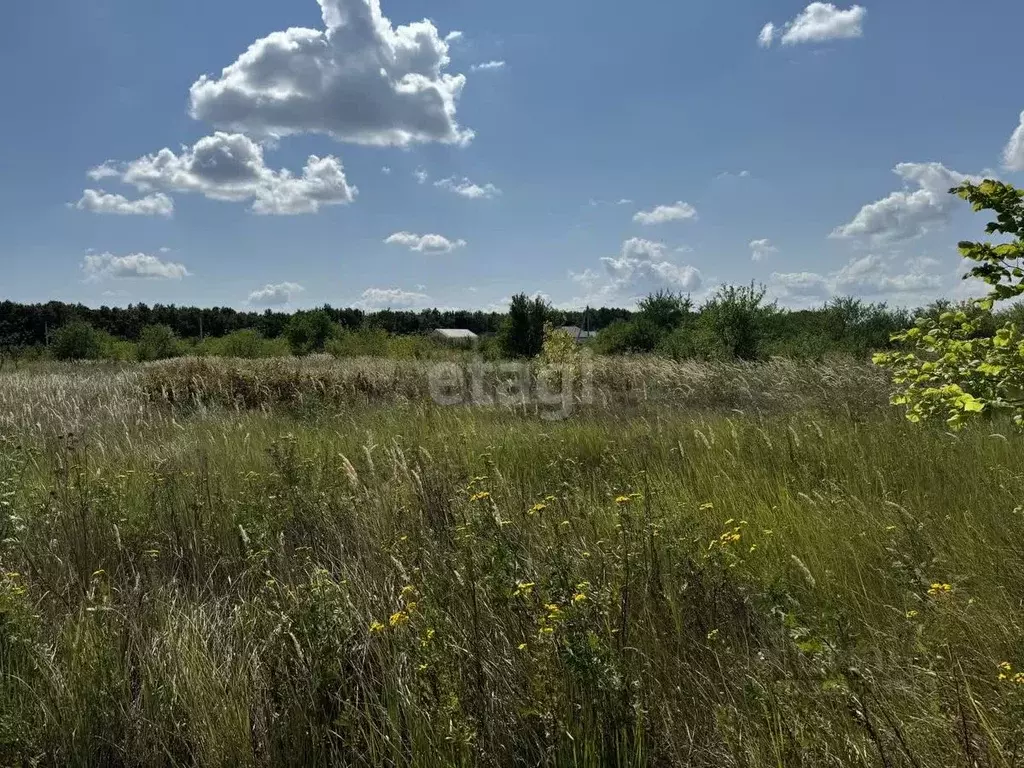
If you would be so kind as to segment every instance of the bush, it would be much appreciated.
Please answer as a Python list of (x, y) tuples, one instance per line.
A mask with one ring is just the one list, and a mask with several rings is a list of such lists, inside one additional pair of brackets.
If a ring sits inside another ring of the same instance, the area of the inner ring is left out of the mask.
[(598, 335), (594, 344), (597, 352), (608, 355), (634, 353), (649, 353), (655, 350), (663, 336), (663, 332), (648, 318), (639, 317), (630, 321), (616, 320)]
[(337, 335), (338, 328), (328, 313), (322, 310), (297, 312), (289, 321), (284, 333), (295, 355), (304, 355), (324, 351), (327, 342)]
[(65, 361), (88, 360), (96, 360), (102, 356), (103, 348), (103, 339), (101, 333), (85, 322), (74, 321), (60, 328), (55, 332), (51, 347), (51, 354), (55, 359)]
[(363, 328), (354, 331), (342, 330), (326, 344), (325, 351), (337, 358), (362, 357), (388, 357), (390, 335), (385, 331), (378, 328)]
[(142, 329), (139, 341), (136, 347), (136, 356), (138, 361), (143, 362), (166, 359), (178, 356), (180, 352), (178, 339), (170, 327), (163, 325), (149, 325)]
[(275, 357), (285, 357), (291, 355), (291, 347), (285, 338), (267, 339), (258, 331), (253, 329), (243, 329), (219, 338), (208, 338), (196, 346), (195, 353), (200, 356), (213, 356), (246, 359), (257, 359)]
[(689, 318), (692, 308), (692, 303), (689, 297), (669, 291), (659, 291), (649, 295), (638, 303), (639, 317), (647, 321), (663, 334), (668, 334), (682, 326)]
[(706, 359), (727, 359), (756, 360), (760, 355), (760, 346), (768, 323), (779, 312), (775, 304), (763, 304), (767, 289), (752, 283), (748, 286), (723, 285), (702, 307), (696, 323), (694, 338), (694, 350), (697, 355)]

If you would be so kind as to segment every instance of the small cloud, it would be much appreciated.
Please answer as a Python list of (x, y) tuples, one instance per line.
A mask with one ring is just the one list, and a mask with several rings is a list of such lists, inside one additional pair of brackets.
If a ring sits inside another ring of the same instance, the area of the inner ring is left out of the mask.
[(134, 200), (130, 200), (122, 195), (107, 193), (103, 190), (85, 189), (82, 198), (72, 206), (79, 210), (100, 214), (152, 216), (171, 217), (174, 211), (174, 204), (172, 199), (163, 193), (156, 193)]
[(504, 68), (506, 63), (505, 61), (493, 60), (484, 63), (476, 64), (471, 66), (471, 71), (479, 71), (494, 70)]
[(403, 231), (392, 234), (384, 240), (385, 244), (403, 245), (413, 251), (432, 254), (447, 253), (467, 245), (466, 241), (461, 239), (451, 240), (441, 235), (435, 234), (425, 234), (421, 235)]
[(718, 180), (725, 180), (743, 178), (749, 178), (752, 174), (747, 170), (743, 170), (737, 173), (729, 171), (725, 171), (718, 174), (715, 178)]
[(678, 200), (675, 204), (660, 205), (649, 211), (641, 211), (636, 213), (633, 218), (635, 222), (645, 225), (651, 225), (696, 218), (697, 214), (696, 210), (692, 205)]
[(1019, 125), (1017, 126), (1004, 149), (1003, 156), (1003, 164), (1006, 169), (1012, 171), (1020, 171), (1024, 170), (1024, 112), (1021, 112)]
[(250, 293), (247, 302), (252, 305), (268, 307), (281, 306), (289, 303), (305, 290), (302, 285), (292, 282), (283, 282), (276, 284), (269, 284)]
[(381, 170), (383, 174), (387, 175), (391, 174), (392, 170), (389, 166), (383, 166)]
[[(784, 31), (779, 39), (784, 46), (808, 43), (820, 43), (832, 40), (860, 38), (863, 34), (863, 23), (867, 13), (866, 8), (856, 5), (844, 11), (830, 2), (811, 2), (798, 16), (784, 25)], [(762, 29), (758, 37), (758, 44), (764, 48), (771, 47), (776, 37), (777, 29), (775, 25), (769, 22)]]
[(580, 273), (570, 273), (570, 278), (584, 289), (586, 296), (579, 298), (575, 303), (602, 304), (606, 306), (619, 302), (634, 303), (641, 297), (658, 290), (667, 290), (691, 292), (700, 289), (704, 281), (699, 270), (690, 265), (676, 263), (668, 260), (667, 247), (664, 243), (638, 238), (631, 238), (623, 242), (619, 256), (600, 258), (603, 270), (587, 269)]
[(413, 175), (416, 179), (419, 184), (424, 184), (429, 180), (429, 175), (424, 169), (420, 168), (413, 172)]
[(94, 282), (106, 279), (156, 279), (179, 280), (190, 275), (185, 266), (179, 263), (167, 262), (148, 254), (140, 253), (118, 256), (108, 253), (99, 254), (87, 253), (83, 259), (82, 268), (88, 282)]
[(447, 190), (469, 199), (490, 199), (501, 194), (501, 190), (494, 185), (489, 183), (482, 186), (471, 181), (467, 177), (457, 181), (454, 177), (449, 177), (435, 182), (434, 186)]
[(761, 261), (767, 255), (779, 252), (778, 248), (771, 243), (769, 239), (755, 239), (748, 244), (751, 251), (751, 259), (754, 261)]
[(444, 41), (447, 43), (451, 43), (461, 39), (464, 37), (464, 32), (457, 30), (453, 30), (444, 37)]
[(107, 161), (104, 163), (94, 167), (87, 172), (87, 176), (94, 181), (99, 181), (105, 178), (115, 177), (120, 176), (121, 172), (118, 168), (118, 164), (114, 161)]
[(362, 292), (360, 301), (356, 303), (359, 307), (370, 310), (379, 309), (409, 309), (423, 306), (432, 300), (429, 296), (421, 292), (408, 291), (396, 288), (385, 289), (379, 288), (370, 288)]

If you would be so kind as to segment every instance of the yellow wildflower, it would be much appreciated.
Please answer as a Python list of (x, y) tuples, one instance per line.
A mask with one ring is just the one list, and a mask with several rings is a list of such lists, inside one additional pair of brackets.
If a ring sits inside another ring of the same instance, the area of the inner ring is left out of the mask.
[(398, 627), (407, 623), (410, 617), (405, 611), (400, 611), (395, 613), (390, 617), (389, 622), (392, 627)]
[(485, 491), (481, 491), (472, 495), (470, 499), (471, 502), (475, 502), (484, 500), (492, 498), (490, 492)]
[(519, 581), (517, 583), (517, 587), (512, 596), (529, 596), (532, 592), (535, 583), (531, 582), (525, 582)]
[(385, 631), (385, 625), (378, 621), (373, 621), (370, 625), (369, 629), (371, 633), (379, 633)]
[(945, 583), (934, 582), (936, 583), (932, 583), (928, 591), (928, 595), (935, 597), (951, 593), (953, 589), (952, 585)]
[(615, 504), (622, 505), (628, 504), (633, 500), (629, 496), (621, 495), (615, 498)]

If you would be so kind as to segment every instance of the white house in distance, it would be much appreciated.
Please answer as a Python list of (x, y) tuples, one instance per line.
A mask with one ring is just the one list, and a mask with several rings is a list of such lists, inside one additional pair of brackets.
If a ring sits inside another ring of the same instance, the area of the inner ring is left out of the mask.
[(472, 345), (479, 339), (478, 335), (467, 329), (436, 329), (431, 334), (434, 338), (451, 344), (466, 345)]

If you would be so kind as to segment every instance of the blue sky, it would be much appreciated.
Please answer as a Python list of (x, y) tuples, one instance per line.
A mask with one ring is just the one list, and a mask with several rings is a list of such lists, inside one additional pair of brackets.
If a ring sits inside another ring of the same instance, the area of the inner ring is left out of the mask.
[(954, 243), (981, 232), (984, 222), (944, 191), (963, 178), (988, 175), (1024, 183), (1018, 32), (1024, 22), (1024, 5), (998, 0), (913, 0), (855, 5), (762, 0), (490, 2), (456, 0), (235, 0), (53, 2), (8, 4), (0, 31), (0, 65), (7, 74), (0, 161), (0, 297), (20, 301), (66, 300), (96, 305), (139, 302), (294, 308), (317, 305), (493, 307), (517, 291), (542, 292), (556, 305), (629, 305), (650, 290), (667, 287), (702, 297), (723, 282), (763, 281), (783, 304), (799, 307), (849, 293), (901, 305), (964, 294)]

